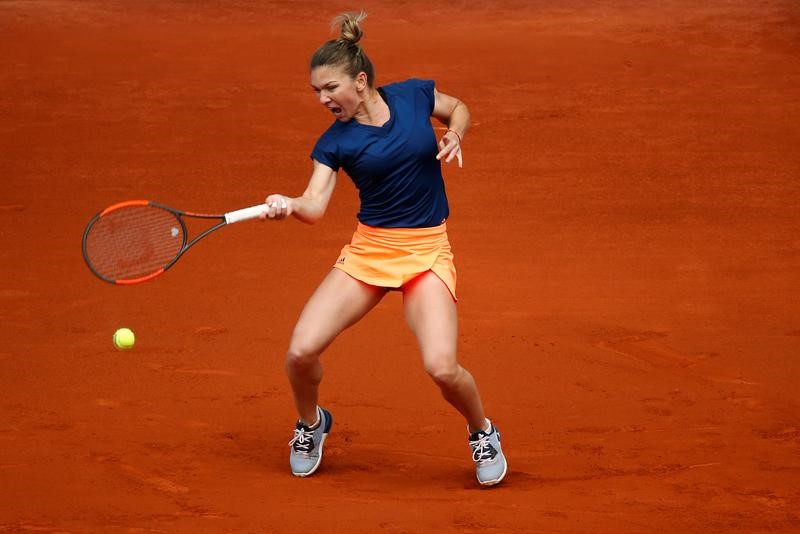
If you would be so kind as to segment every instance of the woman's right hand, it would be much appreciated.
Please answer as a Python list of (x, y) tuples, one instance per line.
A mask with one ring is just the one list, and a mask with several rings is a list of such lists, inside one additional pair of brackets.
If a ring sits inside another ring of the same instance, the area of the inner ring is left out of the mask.
[(268, 208), (266, 212), (259, 217), (262, 220), (270, 219), (277, 220), (284, 220), (292, 214), (292, 203), (293, 199), (280, 194), (271, 194), (265, 198), (265, 204)]

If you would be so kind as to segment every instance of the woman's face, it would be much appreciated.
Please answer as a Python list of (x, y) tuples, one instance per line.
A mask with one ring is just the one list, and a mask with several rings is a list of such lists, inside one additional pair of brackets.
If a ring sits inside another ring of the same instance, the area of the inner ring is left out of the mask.
[(362, 102), (366, 86), (366, 74), (361, 73), (354, 79), (345, 72), (343, 66), (325, 66), (315, 67), (311, 72), (310, 78), (312, 87), (319, 98), (319, 102), (331, 112), (338, 121), (347, 122), (353, 118)]

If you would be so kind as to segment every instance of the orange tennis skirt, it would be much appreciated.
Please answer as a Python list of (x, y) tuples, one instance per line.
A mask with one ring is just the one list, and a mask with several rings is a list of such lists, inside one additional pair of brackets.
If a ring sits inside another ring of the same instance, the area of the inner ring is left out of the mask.
[(334, 267), (367, 284), (392, 289), (401, 288), (417, 277), (429, 271), (434, 272), (446, 285), (454, 300), (456, 300), (456, 272), (445, 223), (435, 227), (419, 228), (381, 228), (368, 226), (359, 223), (350, 243), (344, 246)]

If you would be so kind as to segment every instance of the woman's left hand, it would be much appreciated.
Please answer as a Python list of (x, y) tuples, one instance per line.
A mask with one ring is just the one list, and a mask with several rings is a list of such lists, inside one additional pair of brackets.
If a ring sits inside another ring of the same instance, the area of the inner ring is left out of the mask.
[(438, 144), (440, 150), (436, 159), (441, 160), (444, 158), (445, 163), (449, 163), (453, 160), (454, 156), (457, 160), (459, 168), (463, 167), (463, 160), (460, 139), (456, 133), (451, 130), (447, 130), (440, 140)]

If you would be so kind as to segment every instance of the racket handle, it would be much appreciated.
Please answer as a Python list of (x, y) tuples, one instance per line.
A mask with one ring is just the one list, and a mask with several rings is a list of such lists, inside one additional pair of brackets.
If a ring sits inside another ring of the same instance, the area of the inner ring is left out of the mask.
[(227, 224), (232, 224), (238, 222), (254, 219), (265, 213), (268, 208), (266, 204), (261, 204), (254, 206), (241, 209), (227, 213), (224, 216)]

